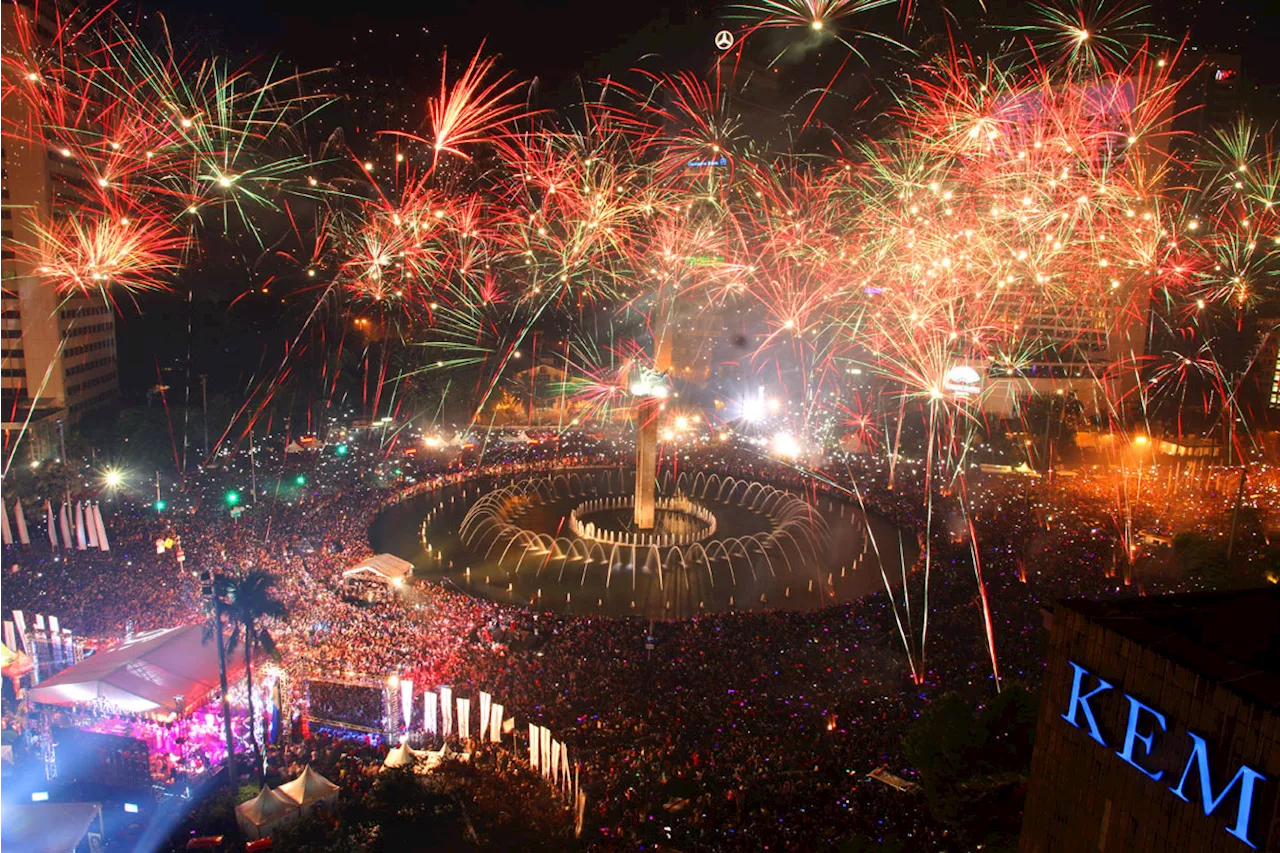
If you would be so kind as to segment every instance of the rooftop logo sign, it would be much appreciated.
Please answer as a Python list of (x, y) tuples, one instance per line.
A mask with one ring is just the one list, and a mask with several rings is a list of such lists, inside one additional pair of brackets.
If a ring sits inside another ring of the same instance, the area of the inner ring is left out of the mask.
[[(1236, 790), (1237, 804), (1234, 822), (1225, 831), (1255, 850), (1258, 846), (1247, 837), (1257, 783), (1268, 781), (1260, 772), (1242, 764), (1224, 787), (1215, 795), (1210, 774), (1209, 748), (1204, 738), (1187, 731), (1191, 744), (1190, 753), (1177, 784), (1167, 789), (1175, 796), (1185, 802), (1191, 802), (1186, 791), (1191, 780), (1193, 789), (1198, 785), (1201, 805), (1206, 816), (1212, 815), (1232, 792)], [(1121, 747), (1115, 755), (1153, 781), (1160, 781), (1164, 776), (1164, 770), (1151, 770), (1143, 764), (1150, 756), (1156, 732), (1168, 731), (1165, 714), (1124, 692), (1128, 713)], [(1105, 748), (1109, 748), (1098, 725), (1090, 701), (1114, 688), (1112, 684), (1092, 674), (1074, 662), (1068, 661), (1074, 672), (1068, 709), (1061, 717), (1074, 727), (1081, 728), (1083, 723), (1090, 737)], [(1093, 682), (1086, 691), (1086, 681)]]

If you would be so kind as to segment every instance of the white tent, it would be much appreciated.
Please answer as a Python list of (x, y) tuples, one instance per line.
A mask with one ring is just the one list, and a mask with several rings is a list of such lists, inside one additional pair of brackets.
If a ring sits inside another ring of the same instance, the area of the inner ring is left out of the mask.
[(405, 578), (413, 573), (413, 564), (390, 554), (379, 554), (362, 561), (343, 572), (343, 579), (355, 577), (378, 580), (394, 585), (402, 584)]
[[(63, 705), (91, 702), (100, 697), (128, 713), (183, 711), (175, 705), (175, 696), (184, 695), (187, 708), (220, 687), (216, 643), (203, 641), (203, 625), (197, 625), (144, 632), (111, 649), (100, 652), (40, 683), (29, 691), (33, 700), (41, 703)], [(228, 662), (229, 676), (243, 668), (238, 656)]]
[(285, 797), (300, 808), (302, 814), (309, 814), (320, 802), (332, 806), (336, 806), (340, 787), (313, 770), (308, 765), (297, 778), (278, 787), (275, 792)]
[(396, 768), (412, 766), (417, 774), (421, 775), (434, 772), (445, 759), (469, 762), (471, 758), (471, 752), (453, 752), (446, 743), (439, 751), (425, 750), (415, 750), (403, 744), (389, 751), (383, 763), (384, 768)]
[(248, 839), (255, 840), (269, 836), (272, 830), (297, 817), (299, 810), (298, 805), (282, 794), (263, 785), (258, 795), (236, 807), (236, 819), (241, 830)]
[(390, 750), (383, 763), (383, 767), (394, 768), (412, 766), (425, 759), (429, 752), (414, 749), (403, 743)]

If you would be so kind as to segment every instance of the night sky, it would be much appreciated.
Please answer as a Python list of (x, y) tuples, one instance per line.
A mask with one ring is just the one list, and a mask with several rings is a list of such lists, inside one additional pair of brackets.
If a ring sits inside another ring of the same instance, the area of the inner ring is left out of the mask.
[[(317, 0), (127, 0), (115, 9), (152, 27), (163, 13), (174, 41), (200, 56), (215, 53), (245, 61), (280, 59), (290, 70), (319, 70), (308, 86), (342, 97), (307, 131), (312, 145), (340, 127), (346, 144), (364, 157), (376, 133), (387, 129), (424, 131), (425, 97), (439, 87), (440, 52), (448, 48), (451, 78), (484, 42), (486, 54), (500, 54), (500, 68), (516, 79), (535, 80), (529, 97), (536, 108), (566, 109), (579, 99), (580, 85), (642, 65), (654, 71), (709, 70), (715, 57), (714, 34), (722, 28), (741, 30), (729, 3), (688, 0), (667, 4), (586, 0), (534, 4), (517, 0), (349, 3)], [(145, 298), (138, 306), (121, 305), (121, 376), (126, 395), (139, 393), (155, 381), (157, 364), (174, 365), (192, 351), (216, 354), (215, 383), (229, 390), (255, 371), (291, 320), (276, 296), (229, 302), (265, 277), (249, 257), (231, 251), (207, 253), (199, 267), (185, 272), (177, 290), (195, 294), (193, 310), (173, 294)], [(1158, 0), (1145, 14), (1172, 35), (1192, 29), (1191, 47), (1242, 54), (1245, 78), (1261, 90), (1254, 102), (1275, 104), (1280, 95), (1280, 63), (1275, 60), (1275, 45), (1280, 42), (1280, 0)], [(978, 0), (917, 1), (918, 24), (904, 35), (896, 3), (857, 19), (860, 25), (919, 46), (927, 34), (944, 32), (946, 15), (966, 23)], [(869, 66), (843, 75), (844, 103), (855, 103), (911, 68), (912, 54), (862, 40)], [(789, 106), (793, 95), (830, 81), (832, 58), (815, 49), (784, 65), (779, 110)], [(1001, 26), (1027, 14), (1029, 3), (1018, 0), (986, 0), (986, 20)], [(875, 120), (876, 110), (837, 107), (828, 120), (848, 126)], [(768, 50), (771, 33), (754, 38)]]
[[(441, 48), (447, 46), (459, 54), (473, 52), (482, 40), (521, 76), (537, 77), (545, 89), (555, 91), (578, 75), (620, 71), (647, 52), (660, 53), (676, 67), (711, 59), (713, 34), (725, 24), (729, 5), (696, 0), (672, 3), (567, 1), (531, 3), (512, 0), (360, 3), (295, 0), (159, 0), (139, 7), (164, 13), (182, 35), (195, 34), (233, 52), (282, 57), (302, 68), (339, 67), (351, 69), (357, 88), (361, 78), (415, 85), (415, 78), (427, 77)], [(1260, 84), (1280, 83), (1280, 64), (1272, 53), (1280, 33), (1280, 0), (1154, 0), (1149, 11), (1175, 37), (1190, 28), (1192, 47), (1242, 54), (1248, 76)], [(962, 20), (977, 3), (916, 0), (923, 16), (946, 7)], [(1005, 10), (1031, 5), (1019, 0), (992, 0), (985, 5), (997, 21)], [(883, 22), (890, 33), (897, 9), (891, 8)]]

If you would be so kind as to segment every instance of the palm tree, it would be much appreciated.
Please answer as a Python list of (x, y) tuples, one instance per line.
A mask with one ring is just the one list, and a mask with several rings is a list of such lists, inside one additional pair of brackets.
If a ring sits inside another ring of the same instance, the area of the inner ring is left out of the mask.
[(228, 642), (228, 651), (233, 650), (238, 643), (243, 650), (248, 689), (249, 734), (254, 754), (259, 786), (264, 782), (260, 748), (256, 737), (252, 685), (252, 656), (259, 647), (273, 657), (277, 655), (275, 641), (261, 623), (265, 618), (283, 619), (287, 612), (283, 603), (274, 597), (271, 590), (277, 579), (264, 571), (255, 569), (236, 582), (231, 591), (230, 613), (233, 624), (232, 634)]
[(234, 744), (230, 706), (228, 698), (228, 679), (226, 665), (227, 648), (223, 640), (223, 617), (224, 597), (229, 586), (228, 579), (223, 575), (207, 572), (202, 577), (202, 595), (208, 595), (212, 600), (211, 621), (205, 625), (201, 642), (206, 643), (216, 637), (221, 691), (222, 699), (221, 703), (227, 752), (228, 785), (234, 798), (237, 789)]

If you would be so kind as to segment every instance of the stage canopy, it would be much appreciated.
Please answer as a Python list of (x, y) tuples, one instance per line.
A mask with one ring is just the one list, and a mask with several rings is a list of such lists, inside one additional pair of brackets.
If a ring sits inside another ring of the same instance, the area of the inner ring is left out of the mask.
[(373, 556), (364, 560), (343, 572), (343, 580), (354, 577), (365, 579), (380, 580), (386, 583), (399, 585), (413, 572), (413, 564), (390, 554), (383, 553)]
[[(197, 625), (144, 632), (109, 650), (99, 652), (31, 688), (30, 693), (34, 701), (47, 704), (68, 705), (92, 702), (100, 698), (128, 713), (185, 712), (220, 686), (216, 642), (203, 642), (203, 626)], [(233, 655), (227, 661), (229, 678), (243, 668), (239, 655)], [(177, 707), (177, 696), (183, 696), (184, 709)]]

